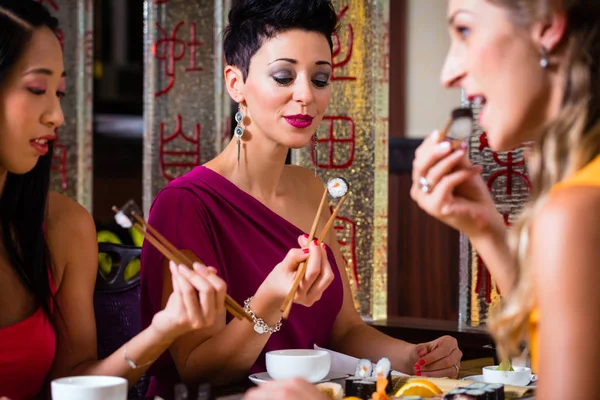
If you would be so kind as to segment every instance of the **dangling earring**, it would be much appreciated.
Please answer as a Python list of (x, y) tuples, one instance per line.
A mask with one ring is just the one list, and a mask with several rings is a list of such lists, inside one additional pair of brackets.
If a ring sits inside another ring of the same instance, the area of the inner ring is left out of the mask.
[(541, 46), (541, 50), (540, 65), (542, 69), (547, 69), (549, 65), (548, 52), (544, 46)]
[(244, 117), (244, 116), (241, 111), (241, 106), (238, 106), (238, 111), (235, 115), (235, 120), (237, 123), (237, 125), (234, 130), (234, 136), (236, 137), (237, 153), (237, 162), (239, 168), (240, 157), (241, 139), (244, 133), (244, 128), (242, 124)]
[(314, 171), (315, 177), (317, 176), (318, 162), (318, 135), (316, 131), (313, 136), (313, 149), (314, 167)]

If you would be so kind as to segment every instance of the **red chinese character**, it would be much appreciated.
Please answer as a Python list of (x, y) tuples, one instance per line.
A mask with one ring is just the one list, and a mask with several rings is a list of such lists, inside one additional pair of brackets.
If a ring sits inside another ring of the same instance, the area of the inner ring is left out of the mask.
[(41, 0), (37, 0), (39, 4), (43, 4), (47, 1), (50, 8), (54, 9), (55, 11), (59, 11), (59, 7), (55, 2), (54, 0)]
[(61, 186), (64, 191), (68, 188), (67, 179), (66, 161), (67, 159), (67, 150), (65, 146), (58, 144), (59, 141), (58, 130), (54, 130), (57, 135), (53, 145), (53, 150), (51, 170), (59, 172), (61, 176)]
[[(344, 116), (326, 116), (322, 119), (329, 122), (328, 134), (325, 138), (319, 137), (317, 140), (317, 144), (327, 143), (328, 147), (327, 158), (327, 162), (323, 163), (314, 159), (314, 154), (311, 150), (311, 160), (318, 168), (325, 169), (344, 169), (353, 164), (355, 153), (355, 125), (351, 117)], [(343, 155), (342, 161), (336, 159), (335, 154)], [(340, 133), (345, 131), (347, 134), (345, 138)], [(345, 129), (342, 127), (346, 125)]]
[[(348, 64), (351, 58), (353, 49), (353, 29), (352, 24), (348, 23), (347, 26), (348, 35), (346, 55), (344, 59), (340, 61), (336, 61), (336, 56), (337, 58), (340, 54), (342, 50), (339, 34), (335, 33), (332, 36), (333, 45), (332, 54), (333, 64), (332, 66), (333, 68), (331, 80), (345, 80), (352, 81), (356, 80), (356, 77), (340, 76), (335, 76), (335, 72), (336, 68), (341, 68)], [(346, 14), (350, 6), (347, 6), (342, 9), (338, 15), (338, 21), (340, 21)]]
[[(496, 152), (492, 152), (493, 159), (495, 163), (504, 168), (493, 172), (488, 179), (488, 187), (491, 191), (494, 184), (497, 179), (502, 176), (506, 176), (506, 194), (511, 197), (512, 194), (513, 180), (513, 175), (523, 180), (529, 193), (531, 189), (531, 183), (529, 177), (524, 173), (516, 170), (515, 167), (525, 167), (525, 160), (523, 159), (515, 161), (513, 151), (506, 152), (506, 161), (501, 160), (499, 154)], [(480, 143), (479, 150), (480, 152), (489, 147), (489, 144), (487, 139), (487, 135), (484, 131), (480, 137)]]
[(94, 34), (92, 30), (88, 30), (84, 32), (84, 66), (85, 74), (89, 77), (93, 75), (94, 55)]
[[(489, 305), (492, 301), (491, 297), (492, 289), (492, 280), (491, 275), (488, 270), (485, 264), (479, 255), (477, 255), (477, 276), (476, 280), (475, 291), (477, 294), (481, 294), (483, 287), (483, 283), (485, 280), (485, 293), (486, 301)], [(507, 213), (502, 213), (505, 225), (509, 227), (512, 225), (509, 219), (510, 215)], [(496, 291), (500, 294), (500, 289), (496, 286)]]
[[(167, 170), (170, 168), (181, 168), (189, 170), (199, 164), (200, 142), (200, 124), (196, 122), (193, 137), (190, 137), (183, 132), (182, 127), (182, 116), (177, 114), (175, 131), (170, 135), (165, 137), (164, 133), (165, 129), (165, 124), (161, 121), (160, 126), (159, 160), (162, 176), (169, 181), (177, 178), (172, 172)], [(191, 150), (169, 150), (167, 147), (171, 148), (176, 146), (180, 146), (187, 143), (192, 144)]]
[(382, 76), (381, 77), (380, 82), (385, 83), (389, 82), (389, 72), (390, 52), (389, 45), (390, 47), (389, 32), (389, 22), (384, 24), (383, 44), (384, 48), (384, 52), (382, 55), (379, 63)]
[[(347, 265), (351, 268), (356, 289), (358, 290), (360, 287), (359, 277), (357, 268), (356, 247), (356, 223), (350, 219), (338, 215), (335, 220), (334, 227), (342, 255), (343, 258)], [(347, 262), (349, 258), (350, 262)], [(331, 206), (330, 209), (332, 211)]]
[(59, 40), (60, 46), (61, 44), (61, 48), (64, 52), (64, 34), (62, 30), (63, 29), (58, 28), (56, 34)]
[(154, 97), (159, 97), (169, 92), (175, 83), (176, 75), (176, 65), (185, 55), (188, 48), (190, 64), (184, 71), (189, 72), (193, 71), (198, 72), (204, 70), (197, 65), (196, 54), (196, 49), (204, 44), (196, 39), (196, 23), (190, 23), (190, 40), (187, 42), (177, 37), (179, 29), (184, 25), (184, 21), (180, 21), (175, 27), (169, 37), (166, 31), (157, 21), (156, 26), (160, 33), (161, 37), (153, 44), (152, 51), (156, 59), (161, 61), (162, 69), (165, 75), (169, 79), (166, 86), (154, 94)]

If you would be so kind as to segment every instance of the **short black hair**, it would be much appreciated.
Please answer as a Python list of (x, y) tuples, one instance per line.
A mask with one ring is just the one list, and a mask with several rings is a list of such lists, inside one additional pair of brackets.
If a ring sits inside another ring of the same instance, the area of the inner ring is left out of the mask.
[(263, 44), (264, 39), (268, 39), (288, 30), (297, 29), (324, 34), (332, 50), (333, 48), (332, 36), (337, 30), (338, 24), (336, 12), (330, 0), (235, 0), (228, 15), (228, 24), (224, 32), (224, 53), (227, 64), (241, 69), (245, 81), (248, 75), (250, 60)]

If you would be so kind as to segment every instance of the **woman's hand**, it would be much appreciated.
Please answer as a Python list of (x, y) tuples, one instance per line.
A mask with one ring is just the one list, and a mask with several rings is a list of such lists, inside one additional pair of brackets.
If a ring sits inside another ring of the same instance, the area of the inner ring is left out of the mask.
[(454, 148), (449, 140), (439, 140), (439, 133), (436, 131), (424, 140), (422, 144), (416, 149), (413, 167), (411, 197), (427, 213), (458, 230), (462, 231), (472, 238), (493, 231), (505, 229), (502, 218), (497, 211), (487, 186), (481, 177), (481, 166), (473, 166), (467, 156), (467, 147), (464, 141), (459, 148)]
[(170, 267), (173, 290), (164, 309), (156, 314), (152, 321), (151, 326), (163, 339), (173, 341), (178, 337), (191, 331), (210, 326), (215, 322), (216, 316), (224, 312), (224, 306), (226, 294), (226, 284), (216, 273), (215, 268), (203, 266), (199, 263), (194, 263), (192, 270), (183, 265), (176, 266), (172, 261)]
[(286, 380), (262, 383), (260, 386), (250, 389), (243, 398), (243, 400), (267, 400), (271, 399), (278, 400), (282, 399), (289, 400), (327, 400), (327, 396), (320, 392), (316, 387), (316, 386), (302, 379), (289, 379), (291, 380)]
[(443, 336), (431, 342), (416, 345), (411, 355), (411, 361), (415, 360), (413, 367), (416, 375), (421, 376), (458, 378), (460, 363), (463, 353), (458, 347), (456, 339), (450, 336)]
[(318, 246), (315, 240), (309, 244), (306, 236), (300, 236), (298, 241), (302, 249), (291, 249), (286, 256), (272, 271), (267, 277), (259, 290), (267, 290), (274, 297), (281, 301), (286, 297), (291, 288), (297, 273), (300, 263), (308, 259), (306, 271), (298, 287), (294, 301), (296, 303), (309, 307), (321, 298), (323, 293), (335, 278), (328, 260), (324, 245)]

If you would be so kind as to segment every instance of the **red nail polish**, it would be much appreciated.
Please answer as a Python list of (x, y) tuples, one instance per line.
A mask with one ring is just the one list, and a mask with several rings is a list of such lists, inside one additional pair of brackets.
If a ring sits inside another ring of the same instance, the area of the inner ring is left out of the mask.
[(309, 253), (309, 249), (308, 248), (304, 248), (303, 251), (306, 255), (307, 254)]
[(318, 245), (318, 241), (317, 240), (313, 240), (314, 244), (317, 245)]
[(308, 234), (304, 234), (303, 236), (308, 239), (309, 235), (308, 237)]
[(325, 249), (327, 248), (325, 243), (320, 244), (322, 245), (323, 249), (327, 250)]
[(416, 374), (416, 376), (421, 376), (422, 374), (422, 372), (421, 371), (417, 371)]
[(418, 363), (422, 366), (425, 365), (425, 361), (426, 360), (420, 359)]
[(422, 368), (421, 367), (419, 364), (415, 364), (414, 367), (415, 370), (418, 371)]

